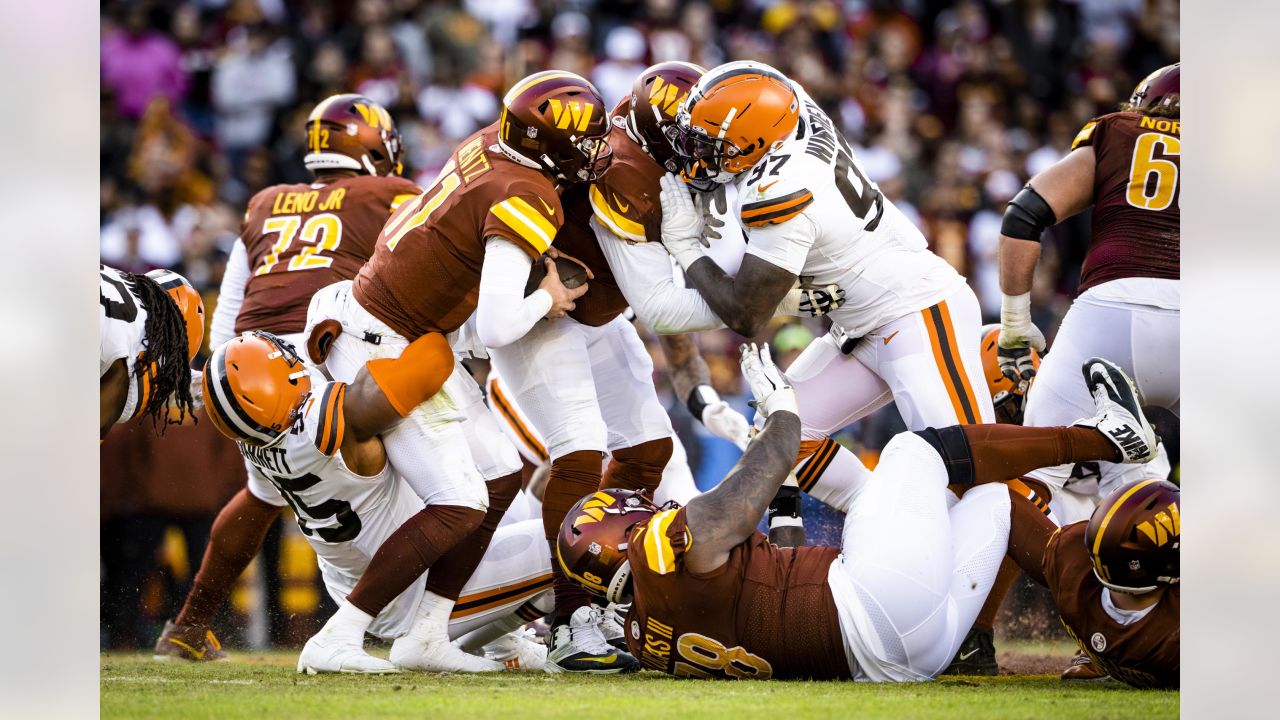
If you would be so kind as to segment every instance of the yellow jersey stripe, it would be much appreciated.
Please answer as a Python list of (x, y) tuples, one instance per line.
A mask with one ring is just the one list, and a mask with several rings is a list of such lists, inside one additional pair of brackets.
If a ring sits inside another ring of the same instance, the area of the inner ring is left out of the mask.
[(615, 234), (624, 239), (633, 242), (647, 242), (647, 237), (643, 225), (627, 218), (610, 207), (603, 193), (594, 184), (590, 187), (589, 198), (596, 218)]
[(1090, 141), (1093, 133), (1096, 127), (1096, 121), (1090, 121), (1081, 129), (1073, 140), (1071, 147), (1072, 150)]
[(513, 197), (491, 206), (491, 212), (531, 245), (540, 253), (544, 253), (553, 241), (557, 229), (544, 216), (520, 198)]
[(650, 569), (660, 575), (664, 575), (675, 570), (675, 553), (667, 536), (667, 532), (679, 508), (657, 513), (649, 522), (644, 544), (646, 559)]
[(394, 196), (390, 204), (389, 209), (393, 212), (401, 206), (405, 202), (419, 196), (416, 194), (408, 193), (410, 194), (399, 194)]

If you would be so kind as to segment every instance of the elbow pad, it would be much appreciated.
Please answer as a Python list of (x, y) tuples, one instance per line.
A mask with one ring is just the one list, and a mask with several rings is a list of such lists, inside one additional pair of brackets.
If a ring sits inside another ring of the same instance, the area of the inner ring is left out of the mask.
[(1045, 199), (1028, 183), (1009, 203), (1003, 217), (1001, 233), (1008, 237), (1039, 242), (1043, 231), (1057, 223), (1057, 217)]

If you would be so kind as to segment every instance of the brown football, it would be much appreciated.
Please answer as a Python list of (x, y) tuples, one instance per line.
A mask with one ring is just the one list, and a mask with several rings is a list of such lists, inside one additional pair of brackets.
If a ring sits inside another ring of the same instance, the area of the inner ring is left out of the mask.
[[(565, 257), (560, 257), (555, 259), (558, 274), (563, 285), (570, 290), (576, 288), (589, 281), (584, 267), (578, 263)], [(545, 262), (547, 255), (543, 254), (531, 267), (528, 281), (525, 290), (526, 297), (536, 291), (547, 273)]]

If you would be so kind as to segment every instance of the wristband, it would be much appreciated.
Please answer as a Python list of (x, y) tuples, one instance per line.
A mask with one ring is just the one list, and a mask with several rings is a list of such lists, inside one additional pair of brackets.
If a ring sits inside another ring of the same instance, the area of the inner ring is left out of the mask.
[(711, 385), (701, 384), (696, 386), (690, 393), (686, 403), (687, 408), (694, 418), (701, 423), (703, 413), (708, 406), (720, 402), (720, 397)]
[(769, 528), (803, 526), (803, 521), (801, 509), (801, 493), (800, 488), (795, 486), (783, 485), (770, 503), (767, 515)]

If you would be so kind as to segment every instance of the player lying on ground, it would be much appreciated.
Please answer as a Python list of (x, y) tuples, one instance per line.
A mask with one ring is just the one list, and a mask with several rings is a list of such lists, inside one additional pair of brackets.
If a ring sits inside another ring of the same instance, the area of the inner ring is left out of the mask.
[[(189, 364), (201, 347), (204, 328), (204, 307), (200, 296), (182, 275), (166, 270), (154, 270), (143, 276), (100, 265), (100, 441), (114, 424), (124, 423), (144, 413), (150, 415), (154, 423), (178, 422), (195, 410), (191, 390), (192, 378)], [(178, 413), (176, 419), (169, 416), (170, 406)]]
[[(295, 512), (300, 529), (313, 546), (329, 594), (339, 603), (351, 591), (386, 538), (421, 509), (421, 501), (389, 462), (379, 433), (402, 418), (398, 407), (412, 407), (438, 390), (452, 369), (454, 360), (444, 336), (429, 333), (411, 344), (399, 358), (370, 361), (351, 384), (329, 381), (319, 370), (304, 363), (291, 345), (271, 334), (259, 331), (236, 337), (215, 351), (205, 368), (203, 394), (210, 418), (223, 434), (234, 440), (251, 467), (247, 485), (218, 517), (200, 573), (177, 624), (168, 624), (156, 647), (156, 657), (207, 660), (225, 657), (205, 624), (190, 623), (187, 613), (211, 618), (260, 546), (265, 532), (287, 503)], [(483, 560), (464, 588), (448, 624), (451, 639), (495, 623), (494, 631), (473, 636), (468, 646), (474, 650), (550, 609), (550, 560), (536, 522), (507, 527), (495, 536), (495, 553)], [(421, 576), (374, 618), (368, 632), (382, 638), (396, 638), (390, 657), (411, 659), (416, 668), (430, 669), (431, 658), (421, 658), (421, 635), (426, 631), (420, 607), (427, 579)], [(308, 645), (299, 660), (299, 671), (394, 672), (397, 665), (375, 658), (359, 664), (333, 663), (322, 647)], [(492, 650), (499, 660), (540, 668), (545, 649), (510, 637)], [(475, 658), (477, 669), (501, 670), (504, 665)], [(456, 669), (456, 661), (440, 660), (439, 669)]]
[(1180, 645), (1180, 489), (1169, 482), (1147, 479), (1122, 487), (1096, 508), (1090, 519), (1058, 528), (1031, 504), (1014, 497), (1009, 553), (1031, 577), (1052, 591), (1064, 626), (1097, 670), (1097, 677), (1112, 677), (1138, 688), (1175, 688), (1179, 687)]
[(874, 681), (929, 680), (948, 665), (986, 596), (1009, 543), (1010, 491), (1001, 483), (972, 489), (949, 509), (948, 484), (964, 487), (1006, 479), (1043, 465), (1092, 459), (1145, 463), (1153, 455), (1157, 441), (1122, 372), (1106, 361), (1093, 358), (1082, 368), (1094, 392), (1096, 415), (1071, 427), (1026, 428), (991, 425), (954, 426), (900, 434), (889, 443), (878, 466), (857, 489), (847, 509), (842, 547), (776, 548), (755, 528), (785, 477), (801, 440), (795, 393), (764, 351), (744, 347), (741, 367), (766, 422), (735, 469), (713, 490), (680, 507), (658, 508), (642, 496), (622, 491), (601, 491), (580, 501), (563, 524), (556, 555), (564, 573), (593, 593), (615, 601), (634, 600), (625, 625), (630, 648), (646, 667), (677, 675), (736, 678), (849, 678)]

